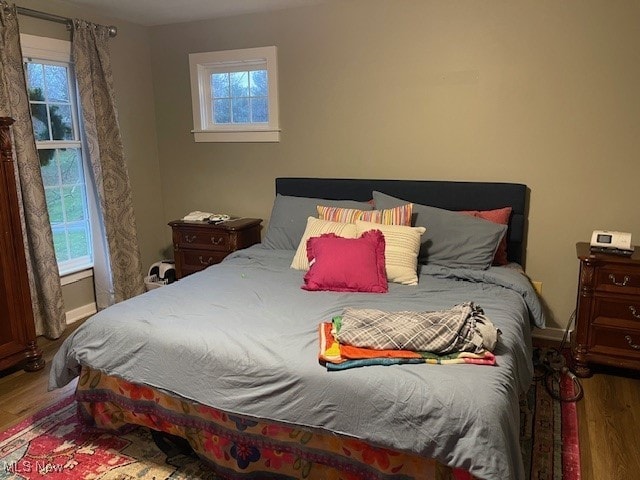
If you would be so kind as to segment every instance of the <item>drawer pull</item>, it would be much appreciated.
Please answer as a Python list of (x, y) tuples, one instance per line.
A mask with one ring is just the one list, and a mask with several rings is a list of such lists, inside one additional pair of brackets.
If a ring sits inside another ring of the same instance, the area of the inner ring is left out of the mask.
[(618, 286), (626, 286), (630, 279), (629, 276), (625, 275), (622, 281), (623, 282), (618, 282), (614, 274), (609, 274), (608, 278), (610, 279), (612, 283)]
[(640, 350), (640, 345), (638, 344), (634, 344), (630, 335), (626, 335), (625, 338), (626, 339), (630, 347), (636, 350)]
[(211, 239), (211, 241), (213, 245), (217, 245), (221, 244), (224, 240), (224, 238), (222, 237), (218, 237), (212, 236)]
[(185, 237), (185, 239), (187, 243), (191, 243), (195, 241), (197, 237), (195, 234), (190, 236), (191, 235), (186, 234)]
[(629, 309), (633, 317), (640, 319), (640, 314), (637, 309), (633, 306), (629, 306)]
[(199, 256), (199, 260), (201, 265), (209, 265), (214, 261), (213, 257), (209, 257), (208, 260), (204, 260), (203, 257), (204, 256)]

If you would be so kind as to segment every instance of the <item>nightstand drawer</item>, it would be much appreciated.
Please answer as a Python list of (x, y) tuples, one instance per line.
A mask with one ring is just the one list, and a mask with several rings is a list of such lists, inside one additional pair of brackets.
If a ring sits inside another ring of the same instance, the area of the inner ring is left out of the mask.
[(188, 269), (193, 272), (194, 271), (201, 270), (211, 265), (221, 262), (230, 252), (217, 252), (209, 250), (181, 250), (176, 253), (180, 256), (181, 264), (183, 269)]
[(590, 351), (597, 354), (614, 355), (630, 357), (640, 362), (640, 329), (634, 329), (607, 327), (596, 325), (594, 323)]
[(640, 268), (635, 268), (631, 266), (607, 265), (596, 270), (596, 282), (595, 287), (596, 291), (602, 291), (616, 293), (623, 293), (640, 295)]
[(194, 228), (195, 229), (181, 229), (178, 233), (178, 239), (177, 246), (182, 248), (203, 249), (230, 252), (230, 237), (229, 233), (218, 229), (207, 230)]
[(628, 298), (622, 297), (594, 298), (594, 305), (593, 318), (596, 319), (603, 317), (623, 320), (633, 322), (637, 322), (636, 328), (640, 328), (640, 297), (636, 296), (629, 296)]

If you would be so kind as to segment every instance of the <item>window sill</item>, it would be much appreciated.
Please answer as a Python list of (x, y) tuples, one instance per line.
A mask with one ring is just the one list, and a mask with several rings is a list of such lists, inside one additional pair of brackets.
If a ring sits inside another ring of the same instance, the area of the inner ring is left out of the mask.
[(86, 278), (93, 277), (93, 268), (90, 268), (83, 270), (64, 274), (60, 276), (60, 280), (62, 286), (77, 282), (81, 280)]
[(280, 141), (280, 130), (250, 131), (199, 131), (193, 130), (194, 138), (195, 142), (252, 142), (275, 143)]

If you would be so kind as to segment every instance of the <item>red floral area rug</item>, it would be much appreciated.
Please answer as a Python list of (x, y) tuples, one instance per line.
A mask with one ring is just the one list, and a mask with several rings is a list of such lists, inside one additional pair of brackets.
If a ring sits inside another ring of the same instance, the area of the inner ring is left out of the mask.
[[(0, 480), (20, 480), (43, 479), (53, 480), (72, 479), (127, 480), (139, 479), (214, 480), (219, 478), (195, 457), (181, 454), (167, 455), (156, 445), (148, 428), (134, 427), (128, 431), (118, 433), (89, 428), (80, 421), (77, 415), (77, 405), (72, 395), (62, 401), (44, 410), (4, 432), (0, 433)], [(521, 445), (528, 480), (580, 480), (577, 415), (574, 403), (560, 403), (553, 400), (542, 382), (536, 382), (521, 400)], [(561, 391), (571, 393), (572, 383), (567, 377), (557, 385)]]
[(574, 398), (577, 393), (572, 379), (567, 375), (544, 377), (544, 372), (536, 369), (537, 381), (533, 382), (527, 393), (520, 398), (520, 441), (523, 460), (525, 468), (526, 480), (581, 480), (578, 421), (576, 403), (572, 401), (559, 401), (552, 397), (552, 393), (557, 397), (567, 399)]
[(88, 427), (81, 422), (77, 414), (77, 404), (73, 395), (0, 434), (0, 480), (19, 480), (42, 479), (52, 480), (83, 479), (118, 480), (148, 479), (205, 480), (219, 478), (195, 457), (182, 455), (169, 457), (154, 443), (150, 430), (142, 427), (131, 428), (126, 432), (115, 433)]

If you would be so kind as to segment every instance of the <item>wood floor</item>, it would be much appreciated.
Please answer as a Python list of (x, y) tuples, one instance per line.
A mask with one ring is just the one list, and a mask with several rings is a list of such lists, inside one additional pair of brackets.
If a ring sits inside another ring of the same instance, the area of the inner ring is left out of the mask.
[(78, 321), (68, 327), (60, 339), (53, 341), (48, 340), (42, 337), (38, 337), (38, 345), (42, 350), (46, 364), (44, 369), (37, 372), (27, 372), (17, 368), (0, 372), (0, 431), (4, 431), (10, 426), (64, 397), (75, 390), (76, 380), (63, 388), (49, 392), (47, 390), (49, 373), (52, 359), (64, 339), (83, 322)]
[(584, 390), (584, 397), (577, 405), (579, 422), (582, 480), (623, 480), (640, 479), (640, 374), (601, 368), (594, 370), (594, 374), (591, 378), (581, 379)]
[[(581, 380), (584, 391), (584, 398), (577, 403), (579, 420), (582, 480), (628, 480), (640, 478), (640, 402), (640, 374), (602, 369), (595, 371), (593, 377)], [(75, 381), (64, 388), (47, 393), (47, 384), (51, 360), (63, 340), (51, 341), (41, 338), (39, 342), (48, 365), (41, 372), (29, 373), (19, 370), (0, 373), (0, 432), (66, 395), (75, 389)], [(79, 322), (66, 329), (65, 336), (80, 324)]]

